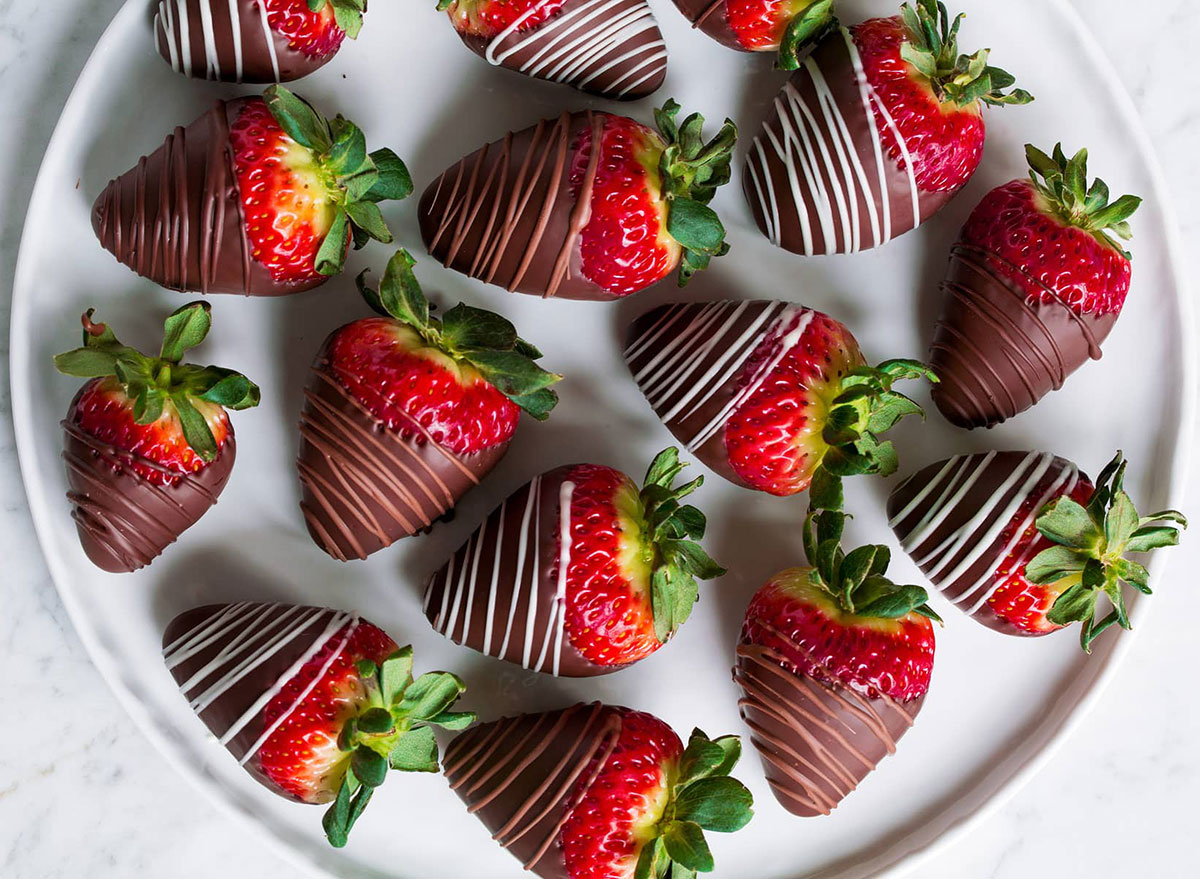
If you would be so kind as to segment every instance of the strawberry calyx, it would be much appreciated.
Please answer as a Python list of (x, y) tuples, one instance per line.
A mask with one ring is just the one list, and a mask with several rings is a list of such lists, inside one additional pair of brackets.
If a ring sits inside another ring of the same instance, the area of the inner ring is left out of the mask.
[(833, 0), (813, 0), (789, 21), (779, 46), (777, 65), (782, 70), (796, 70), (800, 65), (801, 58), (807, 49), (817, 43), (831, 31), (838, 27), (839, 23), (833, 12)]
[(658, 167), (662, 197), (668, 202), (667, 232), (683, 249), (679, 273), (679, 286), (685, 286), (696, 272), (707, 268), (712, 258), (724, 255), (730, 248), (725, 239), (725, 229), (718, 216), (708, 205), (718, 188), (730, 180), (733, 151), (738, 135), (736, 125), (728, 117), (715, 136), (706, 143), (703, 139), (704, 116), (695, 112), (678, 124), (675, 119), (681, 106), (672, 99), (654, 112), (657, 127), (666, 143)]
[(389, 261), (377, 291), (366, 285), (365, 271), (356, 278), (359, 291), (373, 310), (382, 315), (396, 319), (413, 328), (427, 344), (459, 362), (469, 363), (491, 384), (520, 408), (538, 420), (546, 420), (559, 400), (551, 386), (563, 377), (543, 369), (534, 362), (544, 356), (537, 348), (518, 336), (513, 324), (500, 315), (461, 303), (446, 311), (440, 319), (432, 317), (430, 304), (422, 292), (413, 270), (415, 259), (402, 248)]
[(82, 315), (83, 347), (54, 356), (55, 367), (64, 374), (84, 378), (115, 377), (133, 404), (133, 417), (138, 425), (151, 425), (168, 410), (178, 418), (186, 443), (206, 462), (214, 461), (219, 449), (206, 418), (197, 408), (196, 401), (203, 401), (234, 410), (252, 408), (260, 402), (260, 389), (244, 375), (224, 368), (180, 363), (184, 353), (202, 342), (211, 328), (211, 306), (205, 302), (194, 302), (175, 310), (165, 321), (163, 342), (158, 357), (151, 357), (119, 342), (109, 325), (92, 321), (96, 309), (89, 309)]
[(650, 830), (652, 837), (643, 844), (633, 875), (634, 879), (656, 879), (667, 876), (680, 877), (714, 870), (714, 861), (703, 832), (737, 832), (753, 818), (753, 796), (743, 784), (728, 775), (741, 757), (741, 739), (732, 735), (709, 739), (700, 729), (694, 729), (669, 786), (668, 801), (661, 818)]
[(1129, 241), (1133, 236), (1128, 220), (1140, 207), (1142, 198), (1125, 194), (1110, 204), (1110, 189), (1099, 177), (1089, 186), (1087, 174), (1088, 150), (1082, 149), (1068, 160), (1060, 143), (1055, 146), (1051, 156), (1030, 145), (1026, 145), (1026, 156), (1031, 170), (1030, 178), (1044, 208), (1065, 224), (1086, 231), (1102, 244), (1118, 251), (1128, 260), (1131, 256), (1118, 241)]
[[(1034, 584), (1052, 584), (1070, 578), (1071, 585), (1060, 594), (1046, 617), (1059, 627), (1081, 621), (1081, 645), (1088, 654), (1095, 638), (1115, 623), (1128, 630), (1131, 626), (1123, 598), (1122, 583), (1128, 583), (1143, 594), (1151, 594), (1148, 571), (1143, 565), (1125, 557), (1127, 553), (1141, 553), (1177, 544), (1187, 521), (1183, 514), (1171, 509), (1141, 517), (1122, 486), (1127, 464), (1120, 451), (1099, 475), (1094, 492), (1086, 507), (1066, 495), (1044, 506), (1035, 523), (1039, 533), (1055, 544), (1028, 561), (1024, 577)], [(1097, 603), (1102, 594), (1107, 596), (1114, 610), (1097, 622)]]
[(461, 679), (448, 672), (430, 672), (413, 679), (413, 648), (407, 646), (398, 650), (380, 664), (367, 660), (358, 661), (356, 669), (366, 694), (363, 710), (345, 723), (338, 737), (338, 748), (350, 755), (348, 768), (334, 801), (323, 817), (323, 826), (330, 845), (341, 848), (346, 844), (349, 832), (390, 769), (411, 772), (439, 772), (438, 749), (433, 727), (460, 731), (475, 721), (475, 713), (450, 711), (465, 688)]
[(697, 541), (703, 538), (707, 525), (706, 517), (698, 508), (678, 502), (704, 484), (703, 476), (677, 487), (673, 487), (674, 480), (687, 465), (679, 460), (678, 448), (670, 447), (659, 453), (649, 466), (640, 494), (645, 524), (643, 532), (653, 559), (653, 571), (651, 577), (651, 605), (656, 637), (664, 644), (688, 618), (698, 598), (697, 578), (707, 580), (724, 575), (727, 571), (711, 558)]
[(835, 477), (869, 474), (890, 475), (898, 468), (898, 458), (891, 441), (881, 441), (880, 436), (910, 414), (925, 417), (922, 408), (909, 397), (892, 390), (895, 381), (926, 379), (935, 384), (940, 380), (927, 366), (915, 360), (893, 359), (874, 366), (860, 366), (848, 371), (841, 381), (842, 391), (832, 400), (821, 436), (827, 446), (818, 468)]
[(319, 12), (328, 5), (332, 8), (336, 23), (351, 39), (356, 39), (362, 29), (363, 17), (367, 7), (367, 0), (307, 0), (307, 5), (312, 12)]
[(959, 14), (951, 24), (945, 4), (939, 0), (917, 0), (914, 4), (905, 3), (901, 8), (900, 17), (907, 31), (907, 38), (900, 48), (901, 57), (926, 79), (939, 102), (950, 103), (962, 108), (974, 106), (980, 101), (990, 105), (1022, 105), (1032, 102), (1033, 96), (1023, 89), (1011, 89), (1016, 79), (1006, 71), (988, 64), (990, 49), (982, 49), (971, 55), (959, 54), (958, 33), (965, 14)]
[(315, 258), (317, 273), (328, 276), (340, 273), (344, 266), (348, 238), (358, 250), (372, 238), (390, 244), (394, 239), (377, 205), (382, 201), (404, 199), (412, 193), (413, 184), (405, 164), (392, 150), (385, 148), (368, 153), (364, 134), (356, 125), (339, 115), (330, 121), (320, 114), (306, 101), (278, 84), (264, 91), (264, 99), (274, 118), (292, 140), (311, 152), (318, 166), (326, 172), (329, 201), (335, 207), (331, 224)]

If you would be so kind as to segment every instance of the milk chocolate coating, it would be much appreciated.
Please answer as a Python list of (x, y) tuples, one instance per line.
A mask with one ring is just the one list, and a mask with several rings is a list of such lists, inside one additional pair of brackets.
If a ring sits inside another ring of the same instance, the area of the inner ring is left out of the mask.
[[(419, 203), (419, 221), (423, 240), (431, 255), (449, 268), (513, 291), (548, 297), (589, 300), (610, 300), (618, 297), (582, 276), (579, 236), (588, 219), (604, 113), (583, 111), (540, 122), (488, 145), (459, 161), (428, 186)], [(576, 163), (586, 169), (575, 193), (571, 181), (572, 161), (581, 134), (591, 128), (589, 160)]]
[(326, 352), (338, 330), (327, 338), (313, 365), (300, 420), (301, 442), (297, 465), (303, 491), (301, 506), (309, 533), (316, 544), (336, 560), (362, 559), (402, 538), (417, 534), (447, 512), (497, 464), (508, 448), (508, 441), (471, 455), (459, 455), (441, 445), (413, 421), (411, 438), (392, 430), (349, 393), (332, 373)]
[(829, 814), (887, 755), (895, 752), (896, 744), (913, 723), (925, 696), (903, 703), (882, 695), (873, 699), (848, 687), (819, 681), (791, 669), (782, 655), (758, 645), (740, 644), (733, 677), (744, 693), (739, 701), (740, 713), (751, 730), (751, 741), (760, 754), (771, 790), (781, 805), (796, 816), (809, 817)]
[(617, 671), (626, 666), (593, 664), (577, 650), (564, 629), (564, 607), (560, 597), (560, 572), (571, 563), (570, 546), (563, 548), (562, 534), (568, 534), (572, 484), (569, 479), (575, 464), (554, 469), (518, 489), (488, 516), (466, 543), (427, 582), (423, 611), (435, 629), (456, 643), (533, 670), (569, 677), (597, 676)]
[(452, 788), (501, 845), (521, 861), (526, 869), (545, 879), (569, 879), (559, 835), (572, 810), (582, 799), (617, 744), (623, 723), (619, 710), (596, 702), (540, 714), (525, 714), (475, 726), (453, 740), (444, 753), (444, 772)]
[[(1073, 463), (1045, 452), (1006, 451), (961, 455), (928, 466), (907, 479), (892, 492), (887, 507), (889, 522), (899, 541), (932, 583), (960, 608), (991, 628), (1007, 634), (1024, 636), (1032, 634), (1011, 624), (992, 610), (991, 598), (1004, 580), (997, 572), (1047, 503), (1074, 490), (1086, 478)], [(1012, 567), (1023, 566), (1033, 555), (1017, 560)]]
[(693, 26), (725, 46), (740, 51), (754, 51), (742, 45), (728, 20), (726, 0), (674, 0), (675, 5)]
[(271, 731), (299, 705), (299, 699), (281, 713), (269, 730), (264, 709), (308, 661), (327, 648), (340, 652), (358, 627), (367, 623), (356, 614), (322, 608), (249, 602), (198, 607), (174, 617), (163, 634), (163, 659), (185, 697), (207, 727), (254, 778), (281, 796), (300, 801), (297, 797), (277, 786), (263, 773), (258, 753)]
[(158, 53), (178, 72), (194, 78), (238, 83), (268, 83), (292, 81), (312, 73), (330, 61), (337, 52), (319, 56), (310, 55), (291, 47), (288, 39), (268, 25), (264, 4), (259, 0), (160, 0), (154, 19), (155, 42)]
[[(1067, 378), (1089, 359), (1101, 359), (1101, 345), (1114, 327), (1118, 314), (1077, 314), (1046, 285), (994, 253), (959, 243), (952, 251), (946, 278), (942, 285), (944, 305), (931, 348), (931, 367), (941, 380), (931, 392), (936, 406), (951, 423), (964, 428), (991, 427), (1036, 405), (1049, 391), (1061, 388)], [(1043, 295), (1031, 296), (1025, 291), (1036, 291)]]
[(645, 0), (566, 0), (559, 11), (541, 23), (527, 30), (507, 29), (493, 39), (465, 33), (458, 34), (472, 51), (489, 62), (530, 76), (568, 85), (588, 93), (616, 100), (636, 100), (654, 93), (665, 81), (667, 62), (666, 47), (652, 11)]
[[(107, 444), (84, 432), (74, 421), (78, 395), (62, 425), (64, 432), (63, 459), (67, 468), (68, 495), (82, 548), (97, 567), (112, 573), (132, 572), (149, 564), (214, 505), (229, 478), (237, 454), (232, 426), (215, 459), (196, 473), (182, 474), (167, 470), (145, 458)], [(153, 484), (131, 468), (135, 458), (144, 465), (172, 476), (175, 482), (165, 485)]]
[[(757, 227), (774, 243), (792, 252), (808, 255), (847, 253), (878, 247), (921, 224), (951, 200), (956, 190), (932, 192), (921, 189), (909, 161), (891, 157), (875, 120), (881, 106), (868, 81), (850, 31), (839, 27), (823, 38), (774, 101), (773, 110), (749, 149), (742, 184)], [(905, 143), (897, 130), (892, 129), (898, 143)]]
[(185, 128), (176, 128), (161, 147), (122, 176), (110, 182), (93, 206), (93, 229), (104, 248), (138, 274), (169, 289), (205, 293), (240, 293), (259, 296), (285, 295), (317, 287), (328, 279), (323, 277), (295, 282), (276, 282), (254, 257), (247, 238), (229, 131), (245, 104), (259, 98), (247, 98), (220, 102)]

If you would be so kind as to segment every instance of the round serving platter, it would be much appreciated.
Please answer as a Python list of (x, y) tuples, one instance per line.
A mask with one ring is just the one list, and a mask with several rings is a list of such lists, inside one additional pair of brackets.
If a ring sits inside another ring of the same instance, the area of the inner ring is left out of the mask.
[[(995, 60), (1039, 98), (1029, 107), (988, 111), (989, 139), (983, 166), (962, 195), (925, 227), (879, 250), (850, 257), (800, 258), (774, 248), (757, 232), (736, 181), (716, 197), (734, 249), (683, 292), (665, 285), (615, 305), (542, 300), (505, 293), (445, 270), (422, 254), (414, 199), (384, 208), (399, 242), (413, 251), (426, 292), (449, 306), (460, 299), (506, 313), (566, 379), (561, 404), (547, 424), (524, 423), (503, 463), (461, 503), (454, 520), (359, 563), (338, 565), (310, 543), (298, 510), (296, 421), (308, 363), (328, 331), (365, 313), (351, 279), (362, 268), (382, 269), (390, 249), (376, 243), (353, 257), (347, 275), (316, 291), (279, 300), (213, 297), (214, 332), (197, 357), (244, 371), (263, 387), (263, 406), (236, 416), (240, 459), (219, 505), (150, 567), (134, 575), (109, 576), (89, 565), (67, 510), (59, 424), (77, 384), (53, 371), (50, 355), (77, 344), (79, 314), (90, 305), (131, 344), (151, 343), (165, 314), (189, 299), (136, 278), (101, 249), (90, 232), (89, 205), (105, 183), (218, 98), (250, 90), (190, 81), (174, 74), (152, 48), (150, 0), (129, 0), (102, 37), (68, 101), (45, 158), (29, 210), (13, 295), (11, 352), (13, 409), (23, 474), (39, 538), (58, 589), (91, 656), (131, 715), (167, 758), (217, 803), (311, 872), (354, 877), (488, 879), (522, 874), (437, 776), (394, 776), (380, 791), (344, 851), (329, 849), (320, 830), (320, 810), (286, 803), (255, 784), (194, 717), (160, 661), (160, 632), (175, 613), (202, 603), (248, 598), (356, 608), (416, 651), (418, 670), (453, 669), (469, 683), (464, 704), (485, 718), (597, 699), (652, 711), (680, 730), (744, 734), (730, 672), (733, 645), (748, 596), (772, 573), (802, 561), (798, 531), (807, 500), (759, 496), (711, 476), (697, 496), (712, 523), (706, 545), (731, 573), (704, 586), (694, 615), (671, 644), (638, 666), (605, 678), (569, 681), (526, 672), (455, 646), (432, 631), (419, 610), (422, 583), (502, 497), (538, 472), (573, 460), (607, 463), (637, 475), (670, 438), (634, 386), (619, 354), (625, 326), (645, 309), (675, 299), (782, 298), (824, 310), (851, 326), (870, 359), (924, 355), (932, 332), (938, 283), (959, 225), (984, 191), (1022, 173), (1024, 142), (1090, 147), (1093, 167), (1113, 188), (1148, 198), (1135, 220), (1134, 290), (1104, 355), (1033, 410), (990, 432), (962, 433), (933, 413), (896, 431), (902, 475), (947, 454), (985, 449), (1040, 448), (1072, 458), (1093, 474), (1121, 447), (1133, 462), (1128, 487), (1146, 510), (1177, 504), (1189, 442), (1193, 380), (1189, 360), (1191, 322), (1165, 190), (1134, 106), (1066, 2), (955, 0), (967, 14), (963, 45), (992, 46)], [(1087, 658), (1070, 634), (1032, 641), (1008, 638), (981, 627), (933, 595), (944, 617), (932, 685), (919, 720), (898, 748), (830, 817), (793, 819), (774, 802), (751, 749), (737, 772), (757, 797), (757, 817), (742, 833), (711, 838), (719, 876), (752, 879), (848, 878), (903, 872), (965, 830), (1035, 773), (1095, 700), (1137, 633), (1103, 638)], [(360, 40), (295, 88), (328, 113), (341, 112), (361, 125), (373, 147), (389, 145), (407, 160), (419, 190), (449, 163), (490, 139), (566, 109), (617, 106), (489, 66), (465, 50), (432, 1), (425, 7), (373, 4)], [(653, 105), (671, 96), (717, 123), (730, 115), (750, 139), (785, 77), (766, 57), (740, 56), (692, 30), (670, 3), (651, 0), (671, 51), (668, 82), (655, 97), (623, 108), (647, 122)], [(860, 478), (849, 486), (850, 540), (893, 544), (896, 580), (925, 582), (892, 540), (882, 509), (893, 480)], [(894, 13), (898, 0), (844, 0), (845, 20)], [(1145, 603), (1135, 603), (1135, 624), (1145, 620)]]

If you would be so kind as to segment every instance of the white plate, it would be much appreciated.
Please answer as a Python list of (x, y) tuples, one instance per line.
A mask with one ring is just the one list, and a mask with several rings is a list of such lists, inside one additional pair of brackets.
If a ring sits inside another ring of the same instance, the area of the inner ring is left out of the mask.
[[(703, 587), (701, 604), (676, 641), (636, 668), (600, 680), (557, 681), (478, 656), (435, 635), (420, 614), (420, 585), (493, 505), (536, 472), (577, 459), (608, 463), (639, 476), (652, 454), (671, 441), (628, 377), (618, 349), (625, 325), (640, 311), (680, 295), (669, 285), (615, 306), (540, 300), (486, 287), (421, 258), (417, 270), (428, 292), (448, 305), (461, 298), (505, 312), (547, 353), (547, 363), (566, 374), (562, 404), (548, 425), (523, 424), (507, 458), (461, 506), (456, 521), (359, 564), (334, 564), (309, 541), (300, 519), (294, 469), (297, 412), (307, 364), (327, 331), (366, 312), (349, 279), (362, 267), (382, 268), (389, 251), (380, 244), (355, 257), (345, 279), (285, 300), (214, 297), (215, 332), (198, 356), (243, 371), (263, 385), (263, 406), (235, 416), (240, 458), (220, 504), (148, 569), (135, 575), (107, 576), (87, 563), (68, 514), (58, 424), (78, 383), (53, 372), (50, 356), (77, 343), (79, 313), (92, 304), (128, 344), (153, 345), (166, 312), (188, 300), (136, 278), (100, 248), (89, 229), (89, 204), (106, 183), (216, 98), (243, 92), (176, 77), (152, 50), (148, 0), (130, 0), (101, 39), (63, 113), (34, 192), (17, 272), (12, 314), (12, 391), (19, 450), (33, 518), (58, 589), (90, 654), (130, 713), (171, 762), (208, 794), (302, 865), (342, 876), (515, 878), (521, 872), (437, 777), (391, 777), (341, 853), (325, 847), (320, 812), (275, 798), (245, 775), (192, 715), (159, 660), (160, 631), (176, 612), (206, 601), (269, 598), (356, 608), (416, 648), (419, 668), (454, 668), (470, 685), (466, 702), (485, 718), (596, 698), (654, 711), (679, 729), (744, 733), (729, 672), (732, 647), (748, 597), (771, 573), (801, 561), (798, 531), (806, 500), (757, 496), (711, 477), (698, 498), (713, 522), (707, 545), (732, 573)], [(963, 195), (926, 227), (876, 252), (848, 258), (802, 259), (773, 248), (756, 232), (736, 182), (717, 196), (735, 250), (689, 288), (690, 297), (782, 297), (823, 309), (851, 325), (871, 358), (922, 355), (931, 333), (938, 280), (959, 224), (986, 189), (1023, 173), (1022, 143), (1089, 145), (1095, 168), (1117, 192), (1136, 191), (1149, 199), (1136, 218), (1134, 288), (1102, 362), (1089, 365), (1035, 410), (990, 433), (956, 432), (936, 415), (898, 430), (903, 473), (955, 451), (1040, 446), (1070, 457), (1094, 474), (1120, 446), (1134, 462), (1130, 488), (1146, 509), (1168, 506), (1180, 496), (1192, 394), (1185, 333), (1190, 325), (1164, 189), (1131, 102), (1073, 12), (1062, 1), (959, 2), (970, 14), (963, 43), (993, 46), (994, 58), (1040, 98), (1033, 106), (988, 112), (991, 133), (983, 167)], [(752, 750), (738, 772), (756, 794), (758, 816), (743, 833), (712, 838), (720, 876), (762, 879), (865, 876), (911, 865), (974, 822), (1035, 772), (1097, 696), (1133, 637), (1108, 638), (1085, 660), (1071, 634), (1028, 642), (991, 633), (934, 597), (948, 624), (940, 633), (934, 682), (919, 720), (898, 749), (828, 819), (792, 819), (773, 801)], [(489, 67), (466, 51), (431, 1), (418, 7), (377, 4), (359, 41), (299, 87), (321, 107), (357, 120), (374, 146), (391, 145), (408, 161), (419, 189), (460, 154), (546, 115), (603, 102)], [(693, 32), (667, 1), (653, 0), (672, 52), (669, 82), (656, 98), (672, 95), (717, 123), (727, 113), (750, 137), (782, 80), (768, 58), (738, 55)], [(858, 479), (851, 490), (852, 539), (892, 543), (881, 509), (894, 480)], [(413, 199), (385, 210), (401, 241), (421, 257)], [(843, 3), (846, 20), (894, 11), (897, 0)], [(897, 551), (894, 576), (921, 583), (916, 569)], [(627, 108), (649, 122), (650, 101)]]

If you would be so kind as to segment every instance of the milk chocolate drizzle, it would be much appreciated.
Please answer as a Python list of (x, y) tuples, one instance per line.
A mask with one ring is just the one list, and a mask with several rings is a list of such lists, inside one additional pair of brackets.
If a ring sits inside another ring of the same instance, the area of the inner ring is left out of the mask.
[(1088, 360), (1102, 357), (1100, 346), (1114, 325), (1117, 315), (1077, 314), (1045, 284), (994, 253), (958, 243), (952, 251), (947, 276), (942, 285), (945, 303), (931, 349), (931, 366), (942, 381), (933, 390), (933, 399), (947, 419), (960, 427), (990, 427), (1034, 406), (1048, 392), (1061, 388), (1067, 377)]

